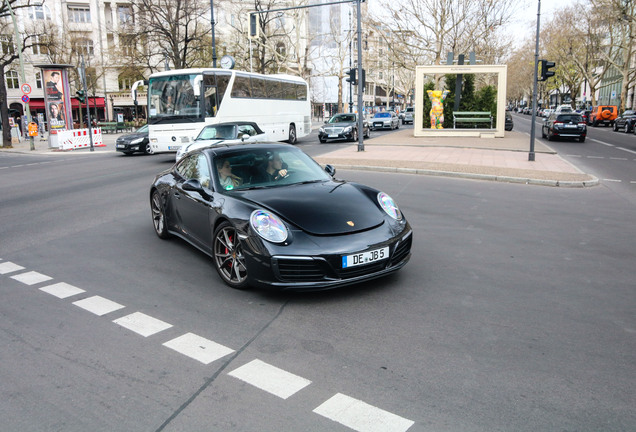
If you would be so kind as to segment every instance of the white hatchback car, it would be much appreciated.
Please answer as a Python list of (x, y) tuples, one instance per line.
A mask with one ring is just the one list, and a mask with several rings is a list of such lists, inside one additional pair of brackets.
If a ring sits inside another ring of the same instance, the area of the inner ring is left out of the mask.
[(255, 122), (228, 122), (209, 125), (204, 127), (194, 141), (184, 145), (177, 151), (175, 161), (177, 162), (189, 151), (214, 145), (239, 142), (259, 142), (268, 141), (267, 134), (260, 129)]

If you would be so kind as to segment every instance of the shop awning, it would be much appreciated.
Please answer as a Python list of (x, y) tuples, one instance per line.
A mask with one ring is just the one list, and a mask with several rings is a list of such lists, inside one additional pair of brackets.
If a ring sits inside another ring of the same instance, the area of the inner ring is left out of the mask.
[[(29, 101), (29, 105), (31, 110), (45, 110), (44, 99), (42, 98), (34, 98)], [(104, 97), (92, 97), (88, 99), (91, 108), (97, 107), (100, 108), (104, 108), (105, 106)], [(75, 98), (71, 98), (72, 109), (79, 109), (79, 101)], [(86, 109), (86, 103), (83, 103), (81, 108)]]

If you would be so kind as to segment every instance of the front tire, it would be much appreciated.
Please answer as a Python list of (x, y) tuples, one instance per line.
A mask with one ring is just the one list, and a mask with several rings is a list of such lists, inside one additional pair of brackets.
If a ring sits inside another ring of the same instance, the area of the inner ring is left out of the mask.
[(357, 129), (356, 131), (355, 128), (352, 132), (351, 136), (351, 140), (352, 142), (356, 142), (358, 139)]
[(144, 147), (144, 153), (145, 155), (149, 155), (153, 154), (152, 148), (150, 144), (151, 143), (147, 143)]
[(156, 190), (152, 193), (151, 202), (151, 212), (153, 221), (153, 225), (156, 233), (158, 237), (162, 239), (166, 239), (170, 237), (170, 235), (167, 229), (167, 224), (164, 207), (162, 202), (160, 193)]
[(236, 229), (227, 221), (220, 224), (214, 232), (213, 247), (213, 258), (216, 269), (220, 276), (227, 285), (235, 289), (243, 289), (248, 286), (247, 281), (248, 273), (241, 243)]

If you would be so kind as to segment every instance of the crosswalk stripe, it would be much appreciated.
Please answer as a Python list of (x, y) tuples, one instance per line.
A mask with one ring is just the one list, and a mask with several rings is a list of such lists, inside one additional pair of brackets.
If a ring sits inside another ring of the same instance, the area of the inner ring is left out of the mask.
[(107, 299), (100, 296), (93, 296), (88, 298), (74, 302), (72, 303), (75, 305), (99, 316), (101, 316), (120, 309), (126, 307), (113, 301)]
[(413, 421), (406, 419), (343, 394), (338, 393), (318, 407), (313, 412), (360, 432), (403, 432), (408, 430), (414, 423)]
[(187, 333), (181, 336), (164, 343), (163, 345), (200, 362), (206, 365), (214, 361), (232, 353), (234, 350), (192, 333)]
[(270, 365), (260, 360), (256, 359), (230, 372), (229, 375), (239, 379), (258, 388), (281, 398), (286, 399), (310, 384), (312, 381)]
[(40, 288), (40, 290), (47, 293), (55, 296), (62, 299), (85, 292), (85, 290), (74, 286), (64, 282), (60, 282), (52, 285), (50, 285)]
[(22, 270), (25, 268), (21, 266), (9, 261), (4, 262), (0, 263), (0, 274), (5, 274), (10, 273), (16, 271)]
[(172, 324), (170, 324), (142, 313), (140, 312), (136, 312), (129, 315), (117, 319), (112, 322), (121, 325), (121, 326), (141, 335), (147, 337), (172, 327)]
[(52, 277), (33, 271), (28, 272), (12, 276), (11, 278), (20, 282), (27, 285), (34, 285), (41, 282), (47, 281), (52, 279)]

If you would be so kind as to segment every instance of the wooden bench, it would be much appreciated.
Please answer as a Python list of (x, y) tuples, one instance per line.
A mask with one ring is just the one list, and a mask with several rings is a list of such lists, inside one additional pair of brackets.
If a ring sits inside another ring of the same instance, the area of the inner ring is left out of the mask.
[(457, 111), (453, 113), (453, 129), (457, 128), (457, 124), (463, 124), (461, 123), (472, 124), (476, 128), (478, 123), (490, 123), (490, 128), (492, 129), (493, 118), (491, 112), (469, 112)]

